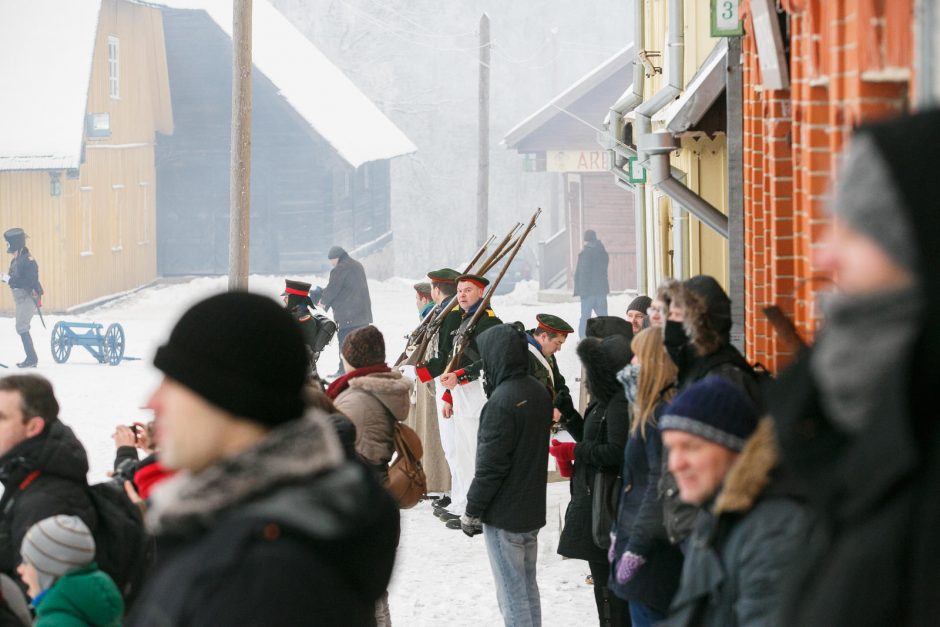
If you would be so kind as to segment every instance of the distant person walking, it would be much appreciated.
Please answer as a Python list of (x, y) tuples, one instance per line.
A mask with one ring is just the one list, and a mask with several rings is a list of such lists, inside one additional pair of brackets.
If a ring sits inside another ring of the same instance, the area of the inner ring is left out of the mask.
[[(351, 258), (341, 246), (334, 246), (329, 250), (328, 257), (333, 267), (330, 273), (329, 282), (325, 289), (317, 288), (313, 294), (313, 302), (327, 310), (332, 308), (334, 320), (338, 328), (338, 345), (342, 347), (347, 335), (354, 330), (373, 323), (370, 295), (365, 271), (361, 263)], [(344, 374), (345, 370), (341, 360), (335, 377)]]
[(585, 337), (587, 320), (591, 317), (592, 312), (599, 316), (606, 316), (608, 312), (607, 297), (610, 291), (608, 274), (609, 256), (603, 244), (597, 238), (595, 231), (587, 230), (584, 235), (584, 246), (578, 257), (574, 280), (574, 295), (581, 297), (581, 318), (579, 328), (579, 334), (581, 338)]
[(12, 255), (8, 275), (3, 276), (3, 280), (10, 285), (15, 303), (15, 328), (22, 341), (25, 353), (25, 359), (16, 365), (21, 368), (36, 367), (38, 360), (30, 333), (30, 321), (40, 308), (43, 291), (38, 276), (38, 265), (26, 245), (25, 240), (27, 236), (22, 228), (11, 228), (4, 233), (4, 237), (7, 242), (7, 252)]

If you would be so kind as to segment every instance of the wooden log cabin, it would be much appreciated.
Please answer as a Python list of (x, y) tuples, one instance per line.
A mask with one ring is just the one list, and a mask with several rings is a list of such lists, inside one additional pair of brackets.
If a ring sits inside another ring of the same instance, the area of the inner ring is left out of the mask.
[[(350, 80), (266, 0), (253, 1), (253, 92), (250, 268), (253, 273), (289, 273), (327, 270), (329, 247), (337, 243), (359, 257), (385, 252), (385, 265), (391, 269), (390, 158), (415, 151), (414, 145)], [(157, 194), (158, 267), (161, 275), (218, 274), (228, 270), (228, 243), (232, 54), (232, 3), (209, 0), (170, 0), (163, 2), (169, 75), (176, 132), (159, 138), (156, 157), (160, 188)]]
[(523, 155), (525, 171), (548, 173), (552, 187), (559, 196), (558, 204), (564, 211), (558, 231), (540, 245), (540, 286), (544, 289), (569, 289), (573, 287), (573, 276), (585, 229), (594, 229), (610, 255), (609, 274), (611, 291), (636, 290), (636, 245), (633, 194), (616, 185), (609, 171), (607, 152), (598, 145), (594, 126), (599, 128), (611, 105), (622, 93), (632, 78), (633, 46), (620, 51), (514, 127), (504, 137), (503, 144)]
[[(157, 277), (155, 201), (158, 185), (154, 161), (155, 133), (170, 135), (174, 130), (164, 47), (163, 20), (159, 9), (120, 0), (31, 0), (0, 3), (0, 80), (4, 90), (0, 102), (0, 231), (19, 225), (29, 236), (27, 244), (39, 262), (46, 310), (61, 310), (145, 284)], [(14, 307), (9, 289), (0, 289), (0, 310), (9, 311)]]

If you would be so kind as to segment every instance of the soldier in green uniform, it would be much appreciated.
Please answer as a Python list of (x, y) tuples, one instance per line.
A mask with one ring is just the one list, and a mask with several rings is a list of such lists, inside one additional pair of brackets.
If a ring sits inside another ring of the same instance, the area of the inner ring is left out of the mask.
[(553, 399), (554, 413), (553, 420), (557, 422), (575, 413), (570, 393), (564, 378), (560, 372), (554, 354), (561, 350), (568, 337), (574, 330), (569, 324), (559, 317), (549, 314), (538, 314), (536, 318), (538, 325), (535, 329), (527, 331), (529, 354), (530, 374), (543, 383), (549, 391)]
[[(451, 529), (460, 529), (459, 518), (466, 504), (466, 495), (475, 473), (475, 460), (480, 414), (486, 399), (481, 380), (482, 362), (474, 339), (483, 331), (502, 322), (489, 307), (485, 310), (473, 329), (468, 332), (470, 322), (482, 304), (484, 291), (489, 284), (488, 278), (468, 274), (457, 277), (457, 306), (448, 314), (441, 329), (440, 335), (451, 334), (448, 353), (439, 352), (438, 361), (429, 360), (425, 367), (430, 372), (440, 371), (440, 383), (446, 390), (443, 395), (444, 403), (442, 415), (453, 420), (455, 433), (455, 476), (452, 476), (451, 503), (447, 511), (440, 510), (440, 517)], [(450, 372), (443, 372), (453, 358), (459, 338), (464, 338), (465, 348), (455, 369)], [(442, 337), (441, 348), (447, 339)]]

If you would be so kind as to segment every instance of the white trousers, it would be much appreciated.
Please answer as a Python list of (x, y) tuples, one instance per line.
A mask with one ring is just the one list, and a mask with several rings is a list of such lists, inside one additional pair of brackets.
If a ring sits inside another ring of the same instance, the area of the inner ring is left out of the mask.
[(483, 390), (480, 380), (457, 386), (452, 391), (454, 402), (454, 414), (453, 418), (455, 434), (455, 464), (459, 480), (452, 478), (451, 505), (448, 509), (455, 514), (462, 514), (465, 508), (467, 495), (475, 473), (475, 468), (477, 445), (477, 437), (482, 409), (487, 400)]
[(450, 470), (452, 491), (454, 484), (459, 481), (457, 477), (458, 471), (456, 463), (456, 448), (454, 418), (444, 418), (442, 413), (444, 404), (442, 396), (445, 389), (438, 377), (435, 381), (435, 397), (439, 427), (439, 434), (444, 456)]

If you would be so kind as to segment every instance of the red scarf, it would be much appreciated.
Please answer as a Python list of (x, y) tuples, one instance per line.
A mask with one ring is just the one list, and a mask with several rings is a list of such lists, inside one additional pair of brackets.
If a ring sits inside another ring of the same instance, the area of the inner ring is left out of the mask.
[(158, 461), (140, 467), (134, 476), (134, 484), (137, 486), (138, 492), (142, 498), (147, 499), (155, 485), (175, 475), (177, 471), (167, 469)]
[(331, 383), (326, 392), (326, 394), (331, 400), (335, 400), (341, 392), (347, 389), (351, 380), (358, 377), (376, 373), (387, 373), (391, 372), (391, 368), (383, 363), (355, 369), (338, 378)]

